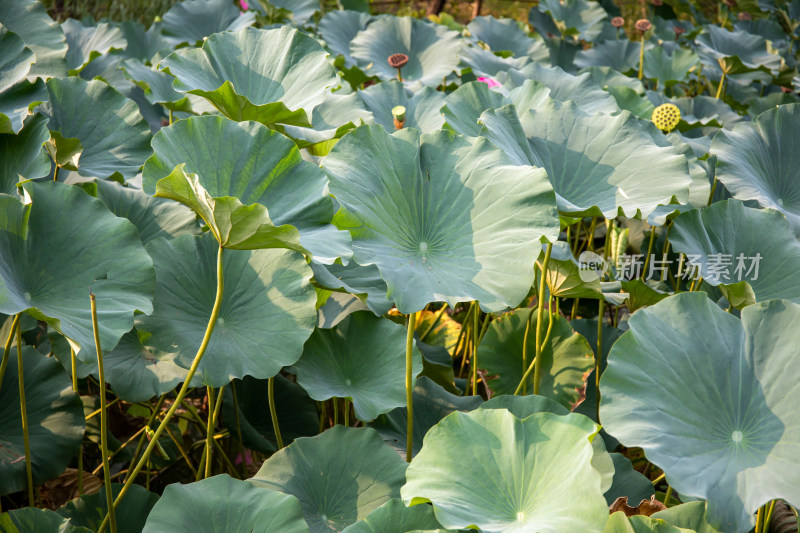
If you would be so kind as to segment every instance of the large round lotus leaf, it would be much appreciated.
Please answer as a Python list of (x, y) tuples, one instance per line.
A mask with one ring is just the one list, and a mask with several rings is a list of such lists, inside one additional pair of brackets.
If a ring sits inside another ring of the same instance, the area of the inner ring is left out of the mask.
[(611, 487), (604, 494), (607, 503), (610, 507), (619, 497), (626, 497), (629, 505), (635, 507), (644, 500), (649, 500), (655, 493), (652, 481), (643, 475), (638, 471), (634, 469), (630, 459), (620, 453), (611, 453), (614, 473)]
[(706, 520), (706, 502), (700, 501), (694, 501), (675, 506), (665, 510), (652, 514), (653, 518), (657, 518), (662, 519), (667, 522), (681, 528), (685, 528), (697, 533), (722, 533), (710, 525)]
[(0, 93), (4, 92), (16, 84), (26, 79), (26, 76), (31, 66), (35, 61), (34, 53), (26, 46), (22, 38), (9, 30), (0, 22)]
[(790, 222), (796, 233), (800, 232), (800, 152), (796, 149), (800, 140), (800, 104), (775, 107), (759, 115), (755, 122), (737, 124), (732, 131), (720, 131), (712, 140), (711, 153), (717, 156), (716, 175), (735, 198), (742, 200), (756, 200), (761, 206), (775, 209), (783, 213)]
[(142, 190), (131, 187), (126, 187), (114, 181), (100, 180), (94, 180), (81, 186), (88, 192), (99, 199), (116, 216), (127, 219), (137, 227), (143, 245), (159, 237), (171, 238), (190, 233), (197, 233), (199, 229), (194, 212), (179, 203), (166, 199), (151, 197), (144, 194)]
[(723, 60), (732, 69), (731, 73), (745, 72), (751, 70), (760, 69), (777, 72), (781, 65), (781, 57), (768, 51), (768, 45), (765, 38), (742, 30), (730, 31), (715, 25), (705, 25), (703, 34), (696, 38), (697, 52), (706, 64), (717, 66), (718, 60)]
[(538, 11), (550, 15), (562, 36), (572, 36), (577, 40), (592, 41), (601, 33), (603, 20), (609, 16), (599, 3), (585, 0), (541, 0), (538, 5)]
[(375, 84), (363, 90), (359, 90), (358, 94), (366, 106), (372, 113), (376, 124), (380, 124), (390, 133), (395, 131), (392, 113), (392, 109), (396, 106), (402, 106), (406, 108), (405, 128), (415, 128), (420, 130), (424, 133), (436, 131), (442, 127), (444, 120), (440, 112), (445, 100), (444, 94), (429, 87), (425, 87), (411, 94), (401, 83), (395, 80)]
[(476, 526), (487, 533), (518, 531), (560, 532), (569, 531), (601, 532), (609, 513), (601, 487), (601, 475), (590, 465), (594, 452), (590, 440), (598, 427), (584, 416), (568, 414), (536, 413), (522, 420), (505, 410), (480, 409), (469, 413), (452, 413), (427, 433), (421, 450), (407, 470), (407, 481), (401, 492), (406, 505), (432, 502), (437, 519), (444, 527), (454, 528)]
[(434, 24), (410, 17), (381, 17), (372, 22), (355, 36), (350, 44), (351, 55), (365, 71), (369, 75), (375, 75), (384, 80), (397, 79), (397, 70), (388, 63), (389, 56), (399, 53), (407, 55), (410, 61), (400, 70), (403, 81), (415, 86), (428, 86), (435, 87), (441, 84), (442, 79), (458, 68), (459, 54), (462, 44), (459, 34), (439, 24)]
[(668, 87), (678, 82), (688, 82), (690, 72), (699, 66), (700, 62), (699, 58), (694, 51), (679, 48), (670, 52), (666, 49), (662, 47), (653, 47), (646, 51), (644, 57), (644, 75), (648, 78), (656, 79), (664, 87)]
[[(497, 395), (513, 394), (535, 355), (537, 319), (535, 310), (525, 308), (502, 316), (492, 322), (478, 347), (478, 366), (487, 370), (487, 383)], [(548, 342), (543, 346), (539, 394), (557, 401), (567, 408), (577, 401), (584, 382), (583, 377), (594, 365), (592, 348), (583, 336), (574, 332), (567, 319), (559, 316), (553, 325)], [(522, 356), (527, 322), (531, 323), (528, 329), (527, 361), (523, 362)], [(527, 380), (527, 394), (533, 393), (533, 372)], [(544, 332), (549, 324), (549, 314), (545, 312)]]
[(74, 526), (71, 521), (48, 509), (40, 509), (32, 507), (28, 507), (10, 511), (9, 513), (0, 514), (0, 529), (5, 533), (34, 533), (38, 532), (59, 533), (92, 533), (88, 528)]
[(353, 67), (356, 62), (350, 54), (350, 43), (360, 30), (365, 29), (368, 23), (372, 18), (370, 14), (347, 10), (335, 10), (325, 13), (319, 22), (319, 33), (323, 40), (331, 51), (336, 55), (340, 55), (344, 57), (346, 67)]
[(328, 59), (328, 54), (316, 40), (288, 26), (279, 29), (265, 30), (246, 28), (235, 33), (227, 32), (213, 35), (204, 42), (202, 48), (184, 48), (165, 58), (159, 65), (177, 78), (174, 84), (176, 90), (205, 97), (228, 118), (240, 121), (252, 120), (266, 124), (279, 123), (310, 127), (309, 117), (313, 108), (322, 102), (329, 87), (338, 84), (336, 74)]
[(729, 533), (745, 533), (753, 527), (755, 509), (773, 499), (783, 498), (796, 507), (800, 502), (800, 470), (797, 466), (797, 450), (800, 445), (800, 415), (786, 399), (797, 392), (800, 380), (793, 364), (797, 343), (791, 339), (800, 326), (800, 306), (782, 299), (744, 308), (741, 320), (721, 309), (703, 293), (681, 293), (634, 314), (629, 321), (630, 331), (621, 337), (611, 350), (608, 366), (601, 379), (601, 420), (604, 427), (627, 447), (642, 447), (650, 461), (664, 470), (668, 482), (678, 493), (707, 500), (707, 522)]
[(555, 240), (558, 230), (553, 193), (544, 171), (527, 166), (514, 166), (504, 153), (484, 139), (469, 140), (445, 131), (422, 135), (416, 130), (401, 130), (390, 136), (381, 126), (361, 126), (341, 139), (322, 164), (330, 179), (331, 191), (341, 205), (339, 227), (349, 229), (353, 239), (353, 257), (358, 264), (375, 264), (388, 287), (388, 296), (404, 314), (420, 310), (431, 301), (446, 301), (452, 306), (461, 301), (478, 300), (485, 311), (498, 311), (519, 303), (528, 292), (533, 280), (532, 265), (540, 251), (540, 238)]
[(38, 178), (45, 176), (49, 173), (51, 165), (50, 160), (43, 148), (43, 144), (49, 140), (50, 136), (46, 126), (46, 119), (37, 114), (25, 121), (25, 125), (17, 135), (9, 133), (0, 134), (0, 193), (12, 195), (17, 194), (17, 186), (20, 181)]
[(159, 533), (167, 531), (178, 533), (202, 532), (305, 533), (309, 531), (304, 521), (301, 506), (295, 497), (255, 486), (244, 481), (237, 480), (227, 475), (218, 475), (201, 481), (184, 485), (177, 483), (169, 484), (148, 517), (142, 533)]
[(117, 172), (127, 179), (135, 176), (146, 159), (152, 152), (150, 145), (150, 128), (142, 117), (136, 103), (126, 98), (102, 81), (85, 81), (76, 77), (50, 79), (46, 84), (50, 101), (39, 107), (49, 119), (48, 129), (59, 133), (65, 139), (78, 139), (83, 149), (78, 162), (78, 172), (83, 176), (105, 178)]
[(670, 524), (663, 520), (655, 519), (642, 515), (628, 517), (622, 512), (615, 512), (610, 516), (603, 533), (695, 533), (692, 531), (678, 528)]
[(175, 77), (153, 67), (147, 66), (142, 62), (136, 59), (126, 59), (120, 63), (119, 67), (129, 79), (144, 90), (144, 97), (150, 104), (162, 104), (169, 109), (182, 111), (192, 109), (186, 94), (174, 90), (173, 85)]
[(89, 299), (90, 291), (96, 294), (100, 341), (104, 351), (110, 351), (124, 334), (132, 328), (134, 311), (151, 313), (155, 282), (152, 261), (144, 249), (135, 228), (129, 221), (115, 217), (102, 204), (79, 188), (58, 183), (48, 182), (43, 184), (29, 183), (24, 187), (32, 199), (32, 204), (24, 205), (12, 196), (0, 195), (0, 313), (13, 314), (27, 310), (36, 317), (47, 321), (79, 346), (78, 357), (87, 362), (96, 357)]
[[(45, 357), (30, 347), (23, 347), (23, 368), (32, 471), (34, 484), (38, 485), (61, 474), (78, 452), (85, 428), (83, 409), (79, 396), (72, 391), (70, 378), (55, 359)], [(0, 389), (0, 496), (24, 490), (26, 486), (25, 450), (19, 398), (17, 354), (15, 346), (9, 353), (8, 365)]]
[(300, 500), (307, 523), (312, 533), (325, 533), (339, 531), (365, 517), (389, 500), (400, 497), (400, 488), (405, 480), (406, 464), (396, 452), (384, 444), (374, 430), (367, 428), (351, 428), (338, 425), (317, 436), (298, 439), (269, 458), (250, 482), (257, 486), (277, 490), (294, 496)]
[[(520, 122), (528, 141), (512, 136), (501, 146), (509, 152), (532, 152), (530, 163), (544, 166), (556, 193), (559, 211), (564, 213), (614, 217), (620, 214), (631, 217), (640, 213), (644, 219), (660, 205), (669, 203), (673, 197), (684, 203), (688, 202), (689, 186), (692, 182), (686, 159), (652, 124), (644, 124), (626, 110), (615, 116), (597, 114), (590, 116), (582, 113), (574, 102), (549, 102), (538, 110), (531, 110), (522, 115)], [(487, 115), (491, 110), (484, 113), (481, 119), (490, 130), (495, 129)]]
[[(353, 313), (333, 329), (317, 329), (306, 342), (301, 358), (294, 364), (297, 374), (297, 381), (314, 400), (323, 401), (333, 397), (352, 398), (356, 417), (363, 421), (373, 420), (379, 415), (406, 404), (405, 366), (406, 328), (387, 319), (376, 317), (370, 312)], [(418, 349), (413, 349), (413, 376), (422, 372), (422, 360)]]
[(66, 56), (67, 66), (70, 71), (78, 69), (99, 55), (103, 55), (113, 49), (120, 50), (126, 48), (127, 43), (120, 27), (116, 25), (112, 25), (107, 22), (103, 22), (96, 24), (86, 24), (74, 19), (68, 19), (62, 23), (61, 27), (64, 32), (68, 48)]
[(310, 263), (314, 276), (315, 281), (321, 286), (331, 289), (341, 289), (356, 295), (364, 295), (366, 305), (374, 314), (381, 316), (390, 310), (394, 306), (387, 298), (387, 287), (375, 265), (360, 266), (352, 260), (346, 265), (337, 264), (325, 265), (314, 262)]
[(575, 56), (574, 63), (578, 68), (601, 67), (605, 66), (624, 73), (631, 71), (637, 68), (639, 62), (640, 44), (637, 40), (633, 42), (624, 39), (622, 40), (608, 40), (598, 44), (593, 47), (586, 50), (581, 49)]
[[(284, 366), (293, 364), (301, 356), (303, 344), (312, 332), (316, 318), (316, 294), (310, 283), (311, 272), (301, 255), (293, 251), (278, 249), (248, 251), (227, 249), (223, 255), (224, 292), (222, 304), (213, 334), (198, 371), (206, 385), (221, 387), (233, 379), (249, 375), (259, 378), (273, 377)], [(217, 243), (209, 233), (197, 238), (187, 234), (169, 241), (162, 239), (150, 242), (146, 247), (154, 262), (157, 285), (152, 315), (138, 317), (137, 328), (146, 345), (168, 353), (176, 353), (175, 362), (185, 368), (189, 367), (202, 340), (214, 302), (216, 290)]]
[[(539, 63), (531, 63), (518, 70), (510, 70), (504, 75), (499, 75), (499, 80), (509, 89), (521, 87), (529, 80), (533, 80), (547, 87), (551, 91), (547, 94), (554, 100), (563, 102), (571, 100), (582, 110), (591, 115), (599, 112), (606, 113), (617, 113), (619, 109), (613, 97), (606, 93), (600, 85), (587, 73), (575, 75), (569, 73), (557, 66), (549, 66)], [(522, 99), (518, 97), (512, 100), (518, 108), (520, 114), (526, 110), (535, 107), (530, 105), (520, 106)]]
[(475, 18), (468, 24), (467, 28), (475, 38), (487, 44), (493, 52), (509, 51), (516, 56), (533, 56), (539, 48), (544, 48), (543, 43), (530, 37), (521, 29), (516, 20), (509, 18), (502, 18), (498, 19), (492, 16), (480, 16)]
[(340, 256), (349, 257), (349, 235), (330, 224), (334, 211), (325, 174), (314, 164), (303, 160), (297, 147), (290, 139), (255, 122), (235, 122), (222, 117), (204, 116), (179, 121), (155, 134), (152, 145), (155, 153), (146, 163), (143, 170), (143, 188), (146, 194), (156, 194), (158, 182), (166, 177), (174, 178), (173, 169), (182, 164), (184, 173), (196, 174), (197, 183), (212, 198), (234, 197), (244, 204), (260, 204), (267, 208), (269, 218), (275, 226), (289, 224), (298, 229), (300, 242), (318, 261), (332, 262)]
[[(497, 78), (510, 69), (519, 69), (528, 64), (531, 60), (527, 56), (521, 57), (505, 57), (499, 56), (479, 45), (472, 46), (464, 46), (460, 53), (462, 65), (471, 69), (473, 75), (477, 77), (482, 77)], [(547, 49), (543, 44), (541, 52), (545, 52), (543, 59), (546, 60), (547, 56)]]
[(441, 526), (434, 515), (433, 509), (429, 506), (421, 505), (410, 507), (406, 507), (400, 499), (394, 499), (387, 502), (368, 515), (365, 519), (345, 528), (341, 533), (405, 533), (416, 530), (439, 529)]
[[(268, 398), (268, 380), (259, 380), (249, 377), (243, 379), (235, 381), (225, 389), (225, 396), (222, 407), (222, 417), (231, 434), (238, 437), (238, 427), (241, 428), (242, 440), (245, 447), (264, 453), (272, 453), (278, 450), (270, 413)], [(283, 442), (288, 444), (298, 437), (312, 436), (318, 433), (319, 419), (316, 402), (309, 398), (305, 391), (298, 385), (278, 374), (274, 379), (274, 396), (276, 413)], [(234, 387), (236, 397), (234, 401)], [(238, 405), (238, 418), (236, 410)]]
[[(412, 452), (415, 456), (422, 449), (423, 439), (427, 432), (446, 416), (455, 411), (470, 411), (480, 406), (482, 402), (481, 396), (457, 396), (448, 392), (429, 378), (423, 376), (418, 379), (413, 391), (413, 445)], [(386, 442), (404, 456), (406, 452), (408, 415), (406, 407), (400, 407), (378, 418), (369, 425), (377, 430)]]
[[(284, 133), (293, 139), (297, 145), (301, 148), (339, 138), (358, 125), (373, 122), (373, 114), (365, 107), (361, 98), (354, 92), (345, 93), (346, 89), (327, 95), (322, 103), (315, 107), (312, 114), (312, 128), (306, 128), (295, 126), (284, 126)], [(315, 152), (311, 152), (315, 155), (325, 155)], [(330, 146), (336, 143), (333, 141)]]
[(750, 284), (758, 301), (782, 298), (800, 303), (800, 281), (795, 274), (800, 268), (800, 246), (787, 220), (779, 212), (745, 207), (740, 201), (731, 199), (713, 204), (703, 210), (693, 210), (676, 217), (669, 238), (675, 251), (685, 253), (688, 261), (697, 266), (703, 279), (711, 285), (733, 284), (745, 281)]
[(65, 58), (67, 47), (64, 34), (59, 24), (50, 18), (41, 2), (28, 0), (0, 3), (0, 23), (21, 37), (29, 49), (35, 54), (36, 60), (28, 73), (29, 80), (41, 77), (63, 76), (67, 74)]
[[(146, 490), (143, 486), (134, 484), (130, 486), (128, 491), (119, 506), (115, 507), (117, 529), (119, 533), (141, 533), (148, 515), (153, 507), (159, 499), (158, 495)], [(101, 490), (92, 494), (84, 495), (69, 502), (57, 510), (60, 515), (69, 519), (74, 526), (86, 527), (93, 531), (98, 530), (108, 512), (108, 508), (105, 491)], [(112, 494), (116, 498), (122, 488), (122, 484), (112, 484)]]
[(255, 12), (241, 12), (239, 7), (225, 0), (182, 0), (171, 7), (163, 16), (162, 34), (165, 40), (174, 47), (184, 43), (191, 45), (204, 38), (219, 32), (232, 32), (251, 25), (255, 22)]
[(45, 82), (38, 78), (35, 82), (22, 81), (0, 95), (0, 134), (14, 134), (19, 132), (30, 113), (30, 109), (47, 99), (47, 94)]

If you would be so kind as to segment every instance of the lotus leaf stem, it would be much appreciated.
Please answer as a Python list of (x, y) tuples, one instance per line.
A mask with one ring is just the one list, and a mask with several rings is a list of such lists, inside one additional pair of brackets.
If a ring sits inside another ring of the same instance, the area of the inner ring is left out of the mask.
[(552, 251), (552, 243), (548, 243), (546, 249), (541, 269), (542, 276), (541, 277), (538, 296), (537, 321), (536, 328), (536, 353), (534, 363), (533, 394), (539, 394), (541, 374), (541, 355), (544, 347), (542, 335), (546, 281), (546, 275)]
[(422, 334), (419, 340), (423, 341), (427, 336), (439, 322), (446, 309), (449, 307), (446, 302), (441, 309), (435, 315), (434, 319), (428, 327)]
[(412, 459), (413, 445), (413, 355), (414, 333), (416, 321), (416, 313), (410, 313), (408, 317), (406, 345), (406, 357), (405, 378), (406, 392), (407, 414), (407, 431), (406, 454), (406, 461), (410, 463)]
[(18, 320), (16, 323), (16, 337), (17, 353), (19, 392), (20, 400), (21, 418), (23, 434), (25, 458), (26, 480), (29, 503), (30, 506), (35, 506), (34, 491), (32, 476), (32, 471), (30, 447), (29, 431), (24, 383), (21, 327)]
[(347, 397), (343, 397), (343, 423), (345, 427), (349, 427), (349, 417), (350, 405)]
[[(532, 322), (533, 316), (533, 312), (531, 311), (526, 322), (526, 325), (523, 339), (522, 360), (523, 377), (526, 372), (528, 368), (527, 356), (528, 348), (528, 340), (530, 328)], [(527, 395), (527, 379), (522, 379), (520, 383), (522, 387), (521, 391), (523, 395)], [(515, 393), (516, 396), (516, 390)]]
[[(79, 394), (78, 386), (77, 365), (76, 355), (74, 349), (70, 348), (71, 367), (71, 371), (73, 391), (77, 394)], [(83, 496), (83, 439), (81, 439), (81, 443), (79, 448), (78, 463), (78, 495)]]
[(109, 512), (110, 525), (112, 533), (117, 533), (117, 527), (113, 501), (113, 494), (111, 484), (111, 476), (108, 451), (108, 417), (106, 393), (106, 385), (101, 344), (99, 334), (99, 329), (97, 317), (96, 298), (94, 294), (90, 292), (90, 304), (95, 346), (97, 355), (100, 396), (101, 422), (101, 448), (103, 468), (106, 499)]
[[(125, 481), (127, 481), (128, 476), (127, 475), (134, 467), (145, 441), (145, 436), (143, 433), (140, 438), (128, 469), (127, 469)], [(148, 421), (142, 429), (143, 430), (151, 425), (154, 421), (167, 395), (165, 394), (160, 396), (154, 408)]]
[(477, 382), (478, 356), (477, 349), (480, 336), (479, 317), (480, 319), (480, 308), (476, 301), (476, 309), (473, 318), (473, 335), (472, 358), (472, 389), (473, 395), (478, 395)]
[(4, 348), (2, 361), (0, 364), (0, 388), (2, 387), (2, 383), (5, 375), (9, 359), (10, 349), (13, 342), (17, 327), (20, 321), (21, 313), (17, 313), (12, 321), (10, 332), (5, 344)]
[(673, 488), (672, 486), (668, 486), (664, 499), (664, 503), (665, 507), (669, 507), (669, 502), (671, 498), (673, 492)]
[(279, 426), (279, 423), (275, 406), (274, 393), (274, 376), (268, 379), (268, 401), (271, 419), (278, 449), (282, 449), (284, 446)]
[(207, 389), (208, 415), (208, 422), (206, 428), (205, 458), (204, 479), (211, 477), (213, 454), (213, 440), (215, 423), (214, 419), (215, 395), (213, 387), (208, 386)]
[[(224, 248), (220, 245), (217, 258), (217, 286), (215, 299), (204, 336), (177, 397), (157, 428), (152, 439), (149, 443), (142, 456), (125, 483), (114, 502), (113, 507), (117, 507), (126, 494), (138, 474), (148, 461), (151, 454), (155, 448), (159, 438), (170, 420), (174, 415), (187, 392), (209, 343), (218, 318), (222, 302), (224, 289), (223, 266), (223, 252)], [(109, 515), (107, 515), (97, 532), (103, 533), (108, 523)]]
[(242, 467), (241, 474), (243, 478), (246, 472), (245, 459), (245, 448), (243, 443), (239, 408), (238, 399), (235, 386), (235, 379), (231, 383), (231, 390), (233, 398), (236, 426), (237, 437), (239, 444)]
[(655, 228), (651, 226), (651, 231), (647, 253), (644, 264), (642, 269), (641, 278), (643, 282), (646, 278), (647, 272), (654, 244), (655, 234)]

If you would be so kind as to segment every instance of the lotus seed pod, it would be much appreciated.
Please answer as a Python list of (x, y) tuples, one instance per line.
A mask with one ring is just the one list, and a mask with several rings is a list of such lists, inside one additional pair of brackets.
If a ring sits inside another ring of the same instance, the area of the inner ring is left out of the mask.
[(666, 103), (655, 108), (652, 115), (652, 121), (662, 131), (668, 132), (676, 128), (679, 123), (681, 117), (678, 107), (670, 103)]
[(624, 18), (619, 16), (616, 16), (611, 19), (611, 23), (613, 27), (618, 28), (620, 28), (624, 26), (625, 22)]
[(404, 106), (399, 105), (392, 108), (393, 121), (395, 129), (403, 129), (405, 121), (406, 109)]
[(651, 29), (652, 25), (650, 21), (646, 19), (640, 19), (636, 21), (635, 26), (636, 29), (643, 33), (648, 31)]
[(401, 53), (396, 53), (391, 55), (387, 58), (388, 64), (394, 68), (399, 69), (403, 67), (408, 63), (409, 59), (408, 55)]

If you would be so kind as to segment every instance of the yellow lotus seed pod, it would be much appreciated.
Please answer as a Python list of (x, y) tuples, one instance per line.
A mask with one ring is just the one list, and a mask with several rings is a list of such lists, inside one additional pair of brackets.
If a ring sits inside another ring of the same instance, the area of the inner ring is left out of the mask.
[(666, 132), (668, 132), (676, 128), (679, 123), (681, 117), (678, 107), (670, 103), (666, 103), (655, 108), (652, 114), (652, 121), (658, 128)]

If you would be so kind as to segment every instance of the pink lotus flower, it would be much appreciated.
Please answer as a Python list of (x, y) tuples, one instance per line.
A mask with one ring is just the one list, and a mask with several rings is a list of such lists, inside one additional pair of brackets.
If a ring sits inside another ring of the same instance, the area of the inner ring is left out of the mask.
[(249, 5), (247, 1), (244, 0), (240, 0), (239, 3), (240, 5), (242, 10), (245, 11), (249, 9)]
[(477, 81), (485, 83), (489, 86), (489, 88), (497, 87), (501, 86), (501, 83), (494, 79), (489, 77), (479, 77), (478, 76)]

